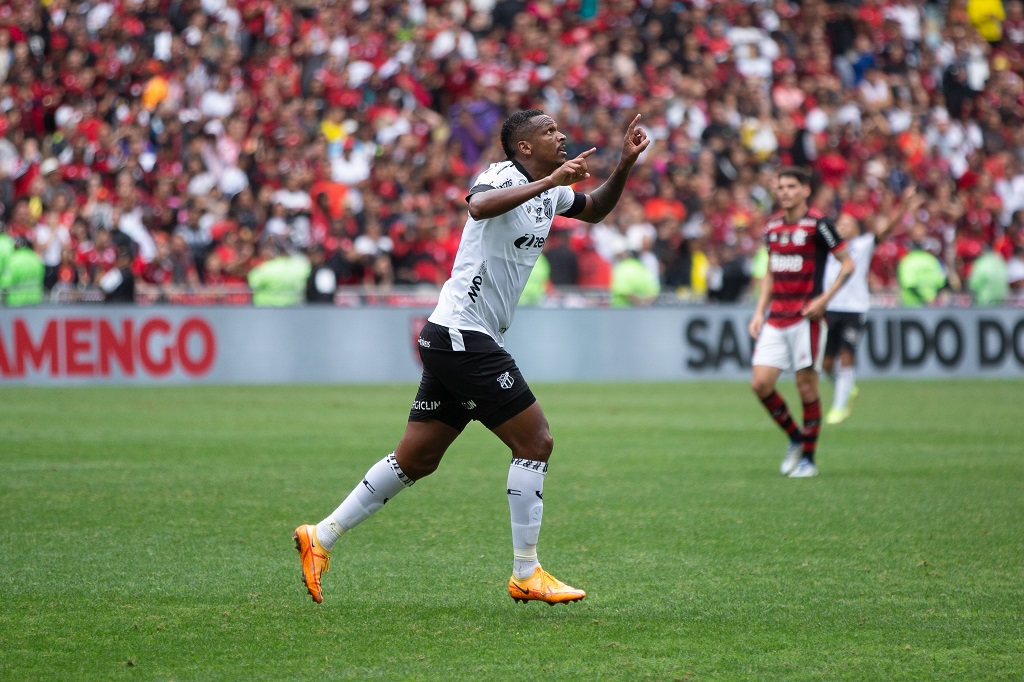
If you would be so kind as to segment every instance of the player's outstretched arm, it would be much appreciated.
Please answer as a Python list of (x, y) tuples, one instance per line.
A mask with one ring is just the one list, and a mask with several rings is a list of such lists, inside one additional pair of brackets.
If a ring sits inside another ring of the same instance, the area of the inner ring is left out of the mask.
[(613, 209), (621, 196), (630, 172), (638, 157), (650, 145), (651, 141), (642, 128), (638, 127), (641, 115), (637, 114), (627, 127), (619, 161), (614, 171), (604, 183), (588, 195), (585, 208), (574, 217), (585, 222), (596, 223), (604, 219)]
[(551, 175), (527, 184), (479, 192), (472, 195), (469, 200), (469, 212), (471, 217), (478, 220), (494, 217), (506, 213), (540, 194), (557, 186), (568, 185), (587, 179), (591, 176), (587, 170), (586, 158), (595, 152), (597, 148), (591, 148), (573, 159), (568, 160), (556, 169)]
[(904, 218), (907, 213), (914, 213), (925, 201), (925, 195), (919, 192), (916, 185), (910, 184), (901, 194), (896, 205), (890, 215), (886, 219), (877, 222), (874, 232), (878, 243), (884, 240)]

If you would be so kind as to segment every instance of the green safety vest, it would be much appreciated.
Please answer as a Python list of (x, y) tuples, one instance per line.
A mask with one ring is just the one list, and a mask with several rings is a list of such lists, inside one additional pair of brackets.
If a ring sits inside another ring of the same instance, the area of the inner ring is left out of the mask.
[(541, 253), (529, 277), (519, 300), (519, 305), (528, 306), (534, 306), (542, 303), (550, 280), (550, 266), (545, 256)]
[(298, 305), (304, 301), (305, 293), (305, 285), (311, 269), (309, 261), (300, 257), (278, 257), (265, 262), (251, 271), (248, 276), (248, 281), (253, 293), (253, 303), (257, 306), (271, 306), (278, 307)]
[(7, 260), (6, 266), (0, 277), (0, 285), (6, 292), (5, 301), (8, 306), (15, 307), (38, 304), (42, 302), (44, 297), (44, 285), (45, 266), (40, 256), (30, 249), (15, 249)]
[(903, 305), (910, 307), (918, 307), (932, 302), (936, 297), (939, 291), (945, 284), (946, 279), (940, 262), (933, 254), (922, 250), (915, 250), (906, 254), (900, 261), (897, 267), (897, 275), (900, 287), (901, 299)]
[(1008, 268), (1006, 262), (1001, 255), (993, 252), (986, 252), (973, 261), (968, 279), (968, 287), (974, 297), (975, 303), (979, 305), (998, 305), (1005, 300), (1009, 292), (1009, 283)]
[(631, 256), (616, 263), (613, 268), (611, 286), (611, 306), (616, 307), (627, 307), (632, 305), (629, 295), (647, 299), (656, 296), (660, 293), (660, 283), (640, 260)]

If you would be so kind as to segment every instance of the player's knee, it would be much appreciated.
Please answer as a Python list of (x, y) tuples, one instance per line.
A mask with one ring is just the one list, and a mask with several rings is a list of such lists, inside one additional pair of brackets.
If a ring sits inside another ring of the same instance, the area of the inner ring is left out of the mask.
[(760, 379), (756, 378), (751, 381), (751, 389), (759, 398), (763, 398), (769, 395), (772, 391), (774, 387), (770, 383)]
[(553, 438), (549, 431), (545, 430), (541, 437), (539, 446), (541, 451), (546, 459), (549, 458), (553, 451)]
[(440, 458), (434, 459), (417, 461), (409, 464), (402, 468), (403, 472), (411, 479), (415, 481), (425, 477), (435, 472), (439, 466), (440, 462)]
[(516, 454), (519, 458), (545, 462), (549, 459), (553, 451), (553, 438), (548, 430), (546, 429), (520, 445), (520, 452)]
[(410, 454), (406, 452), (396, 452), (396, 460), (404, 474), (414, 481), (421, 479), (435, 472), (438, 468), (444, 453), (422, 452), (423, 451)]
[(817, 383), (810, 379), (797, 378), (796, 385), (803, 402), (810, 402), (818, 398), (818, 390)]

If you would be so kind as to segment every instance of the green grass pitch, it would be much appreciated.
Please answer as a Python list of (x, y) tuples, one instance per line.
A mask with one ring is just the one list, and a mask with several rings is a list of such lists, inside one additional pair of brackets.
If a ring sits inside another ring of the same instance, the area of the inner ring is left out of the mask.
[[(743, 383), (535, 385), (557, 443), (546, 485), (540, 559), (553, 574), (589, 592), (586, 601), (568, 606), (515, 605), (505, 591), (512, 560), (505, 483), (509, 456), (498, 440), (474, 422), (452, 448), (438, 472), (406, 492), (336, 545), (321, 607), (312, 603), (302, 586), (290, 532), (297, 524), (322, 519), (400, 436), (415, 387), (0, 388), (0, 680), (689, 680), (694, 679), (1021, 680), (1024, 669), (1024, 381), (864, 381), (850, 421), (822, 429), (819, 479), (789, 480), (777, 474), (787, 441)], [(780, 384), (791, 406), (796, 403), (791, 377)]]

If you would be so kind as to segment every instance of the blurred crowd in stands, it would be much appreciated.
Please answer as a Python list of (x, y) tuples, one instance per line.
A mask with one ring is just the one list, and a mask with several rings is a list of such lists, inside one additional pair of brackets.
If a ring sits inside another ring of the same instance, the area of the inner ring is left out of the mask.
[(967, 294), (972, 264), (985, 253), (1001, 257), (1012, 292), (1024, 286), (1024, 11), (1021, 0), (850, 0), (291, 0), (0, 0), (0, 201), (8, 253), (18, 244), (42, 258), (46, 291), (100, 291), (130, 301), (140, 292), (229, 292), (216, 300), (246, 302), (253, 272), (277, 259), (297, 262), (288, 275), (306, 278), (309, 300), (328, 300), (343, 285), (438, 285), (448, 277), (466, 215), (465, 195), (476, 173), (501, 156), (497, 127), (516, 108), (542, 108), (568, 133), (571, 155), (595, 145), (590, 184), (603, 181), (618, 157), (624, 126), (637, 111), (654, 143), (634, 171), (627, 193), (607, 222), (591, 227), (563, 218), (556, 223), (545, 251), (546, 289), (608, 290), (616, 262), (635, 258), (647, 268), (662, 295), (685, 300), (737, 300), (749, 295), (757, 276), (761, 229), (772, 208), (774, 172), (780, 164), (813, 168), (817, 187), (812, 203), (833, 218), (845, 212), (862, 221), (884, 220), (908, 185), (924, 197), (876, 252), (870, 273), (873, 291), (896, 294), (898, 264), (909, 251), (929, 251), (941, 262), (948, 292)]

